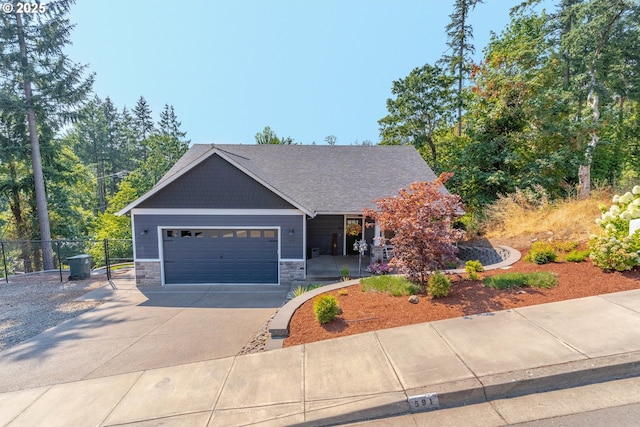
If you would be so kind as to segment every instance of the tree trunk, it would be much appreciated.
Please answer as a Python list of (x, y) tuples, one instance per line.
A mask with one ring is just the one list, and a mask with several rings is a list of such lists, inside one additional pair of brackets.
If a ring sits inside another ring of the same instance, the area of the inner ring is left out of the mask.
[(47, 201), (42, 164), (35, 112), (32, 105), (32, 92), (31, 81), (28, 71), (29, 66), (21, 16), (21, 14), (16, 13), (17, 29), (21, 58), (23, 83), (24, 94), (27, 107), (27, 115), (29, 134), (31, 149), (31, 157), (35, 189), (35, 196), (40, 232), (40, 236), (44, 269), (49, 270), (54, 268), (53, 256)]

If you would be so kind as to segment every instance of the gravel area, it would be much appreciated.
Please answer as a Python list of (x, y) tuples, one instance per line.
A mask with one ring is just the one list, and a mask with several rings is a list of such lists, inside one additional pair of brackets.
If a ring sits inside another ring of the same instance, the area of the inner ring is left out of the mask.
[(243, 347), (243, 349), (237, 355), (243, 355), (263, 352), (267, 341), (272, 337), (269, 331), (271, 322), (275, 316), (277, 312), (277, 310), (270, 318), (261, 328), (253, 339)]
[(46, 330), (96, 307), (102, 303), (98, 301), (73, 301), (89, 291), (108, 284), (107, 277), (103, 274), (97, 275), (85, 280), (69, 281), (63, 275), (64, 281), (60, 283), (60, 276), (58, 272), (10, 276), (8, 284), (3, 278), (0, 282), (0, 352), (39, 334)]

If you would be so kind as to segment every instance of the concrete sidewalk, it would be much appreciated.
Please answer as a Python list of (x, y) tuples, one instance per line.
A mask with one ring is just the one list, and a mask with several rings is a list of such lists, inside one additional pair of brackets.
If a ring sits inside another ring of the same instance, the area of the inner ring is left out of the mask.
[(0, 425), (19, 426), (28, 425), (142, 425), (218, 426), (247, 425), (332, 425), (366, 419), (407, 413), (411, 410), (406, 397), (436, 392), (441, 407), (457, 406), (534, 392), (640, 375), (640, 290), (618, 293), (390, 329), (251, 355), (231, 357), (107, 376), (95, 376), (69, 382), (62, 377), (57, 385), (21, 389), (0, 394)]

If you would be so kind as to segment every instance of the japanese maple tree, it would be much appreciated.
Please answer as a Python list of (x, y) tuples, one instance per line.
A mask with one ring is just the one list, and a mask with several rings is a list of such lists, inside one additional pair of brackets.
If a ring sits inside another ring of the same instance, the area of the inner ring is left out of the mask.
[(444, 172), (434, 182), (415, 182), (407, 189), (401, 189), (398, 195), (377, 200), (377, 210), (365, 209), (365, 214), (379, 223), (381, 231), (388, 230), (395, 232), (390, 242), (394, 247), (394, 256), (392, 263), (411, 280), (425, 286), (430, 272), (442, 269), (456, 260), (457, 249), (454, 243), (464, 237), (465, 231), (453, 228), (453, 223), (457, 217), (463, 213), (463, 205), (459, 196), (447, 193), (444, 189), (444, 184), (453, 174)]

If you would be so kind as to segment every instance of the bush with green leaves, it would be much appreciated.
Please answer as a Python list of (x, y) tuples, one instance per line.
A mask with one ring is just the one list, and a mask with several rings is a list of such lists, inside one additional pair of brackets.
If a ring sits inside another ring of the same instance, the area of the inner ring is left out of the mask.
[(558, 241), (554, 241), (553, 243), (553, 247), (558, 251), (566, 253), (570, 252), (574, 250), (579, 246), (579, 242), (575, 241), (567, 241), (562, 240)]
[(313, 308), (315, 316), (319, 323), (323, 324), (327, 323), (331, 321), (338, 315), (340, 310), (339, 306), (338, 301), (333, 295), (322, 295), (315, 298), (313, 304)]
[(522, 287), (527, 286), (543, 288), (551, 288), (557, 285), (558, 283), (556, 276), (548, 272), (534, 272), (532, 273), (504, 273), (489, 277), (484, 279), (483, 282), (486, 286), (497, 289), (503, 289), (515, 287)]
[(589, 242), (590, 258), (595, 265), (606, 270), (626, 271), (640, 265), (640, 230), (629, 236), (629, 226), (631, 220), (640, 218), (640, 186), (635, 186), (632, 190), (621, 196), (615, 195), (612, 201), (612, 205), (608, 210), (601, 206), (602, 216), (595, 221), (603, 230), (603, 236), (592, 236)]
[(484, 268), (482, 264), (479, 260), (470, 260), (465, 263), (465, 271), (467, 272), (469, 279), (473, 280), (477, 280), (481, 277), (477, 274), (480, 272), (484, 272)]
[(429, 295), (435, 298), (447, 297), (451, 287), (451, 280), (441, 272), (437, 271), (431, 275), (428, 280), (427, 290)]
[(538, 241), (533, 244), (528, 253), (524, 258), (524, 261), (531, 262), (539, 265), (554, 262), (557, 258), (557, 254), (552, 243), (542, 241)]
[(575, 249), (571, 251), (565, 256), (565, 260), (569, 262), (583, 262), (590, 255), (590, 251), (588, 250), (580, 251)]
[(633, 269), (636, 266), (640, 265), (640, 230), (634, 233), (631, 237), (618, 238), (617, 236), (603, 236), (592, 238), (589, 243), (590, 253), (590, 258), (595, 265), (605, 270), (625, 271)]

